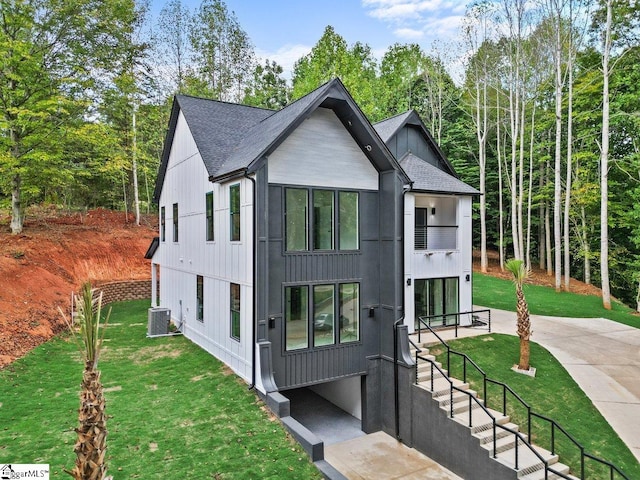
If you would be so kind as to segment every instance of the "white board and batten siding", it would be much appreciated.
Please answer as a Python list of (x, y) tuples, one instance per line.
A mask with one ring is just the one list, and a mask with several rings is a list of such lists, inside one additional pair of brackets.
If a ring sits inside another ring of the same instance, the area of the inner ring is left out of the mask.
[[(405, 322), (413, 332), (415, 315), (414, 300), (415, 279), (459, 277), (459, 311), (464, 312), (473, 310), (472, 299), (472, 282), (465, 279), (468, 274), (471, 279), (472, 271), (472, 197), (466, 196), (430, 195), (409, 193), (405, 195), (404, 212), (404, 245), (405, 295)], [(427, 250), (415, 250), (415, 208), (436, 208), (436, 215), (428, 220), (430, 225), (450, 225), (454, 219), (457, 226), (457, 249)], [(461, 322), (467, 322), (466, 316), (461, 316)], [(411, 278), (411, 285), (406, 284)]]
[(332, 110), (324, 108), (318, 108), (287, 137), (269, 157), (268, 179), (269, 183), (332, 188), (364, 190), (378, 190), (379, 186), (378, 172)]
[[(187, 337), (225, 363), (246, 380), (251, 380), (253, 297), (252, 273), (253, 205), (252, 183), (245, 178), (223, 184), (214, 184), (208, 180), (208, 174), (184, 117), (180, 114), (177, 124), (158, 207), (165, 207), (166, 235), (154, 257), (154, 263), (160, 264), (160, 306), (170, 308), (172, 319), (177, 323), (184, 322), (184, 332)], [(229, 186), (240, 183), (241, 215), (241, 241), (230, 242)], [(240, 342), (231, 337), (230, 283), (240, 284), (241, 312)], [(214, 241), (206, 241), (206, 193), (214, 191)], [(203, 276), (203, 322), (197, 321), (196, 275)], [(173, 203), (178, 203), (179, 231), (178, 242), (173, 241)]]

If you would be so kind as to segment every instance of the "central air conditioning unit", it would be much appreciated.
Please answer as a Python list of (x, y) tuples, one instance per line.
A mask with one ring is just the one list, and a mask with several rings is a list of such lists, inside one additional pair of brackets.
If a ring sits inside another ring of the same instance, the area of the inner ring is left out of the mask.
[(153, 307), (148, 309), (148, 326), (147, 337), (151, 337), (167, 335), (169, 334), (169, 328), (171, 317), (171, 310), (167, 308)]

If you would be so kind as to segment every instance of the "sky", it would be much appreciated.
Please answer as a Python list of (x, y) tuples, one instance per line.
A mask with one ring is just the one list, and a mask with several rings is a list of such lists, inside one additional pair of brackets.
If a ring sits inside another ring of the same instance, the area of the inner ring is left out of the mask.
[[(468, 0), (224, 0), (229, 11), (233, 11), (242, 27), (253, 42), (258, 58), (274, 60), (282, 66), (289, 81), (294, 62), (308, 53), (320, 38), (326, 26), (330, 25), (351, 45), (358, 41), (368, 44), (377, 58), (381, 58), (387, 48), (395, 43), (417, 43), (429, 54), (435, 41), (440, 51), (446, 53), (454, 49), (450, 44), (459, 37), (459, 28)], [(183, 0), (183, 4), (193, 10), (200, 6), (201, 0)], [(167, 0), (152, 0), (152, 12), (158, 12)]]

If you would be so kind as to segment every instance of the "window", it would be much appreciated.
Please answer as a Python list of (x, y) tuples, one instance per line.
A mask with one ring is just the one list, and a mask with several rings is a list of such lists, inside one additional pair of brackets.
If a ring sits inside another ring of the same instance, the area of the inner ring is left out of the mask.
[(197, 303), (196, 318), (198, 321), (203, 322), (204, 304), (203, 302), (204, 298), (203, 280), (203, 276), (197, 274), (196, 291)]
[(334, 303), (335, 289), (334, 285), (315, 285), (313, 288), (313, 324), (314, 346), (321, 346), (335, 343), (334, 324), (334, 318), (335, 308)]
[(308, 250), (307, 230), (308, 228), (307, 214), (308, 210), (308, 191), (304, 189), (299, 189), (287, 188), (285, 192), (285, 224), (286, 246), (286, 251), (303, 251)]
[(160, 225), (161, 241), (164, 242), (166, 237), (166, 225), (165, 212), (165, 208), (166, 207), (162, 206), (160, 212)]
[(231, 186), (230, 187), (230, 237), (231, 241), (240, 241), (240, 232), (241, 228), (240, 221), (240, 184), (236, 184)]
[(294, 350), (308, 348), (309, 344), (308, 335), (308, 292), (309, 290), (307, 286), (285, 287), (285, 324), (286, 350)]
[(420, 316), (431, 317), (427, 320), (430, 325), (451, 325), (455, 324), (457, 319), (455, 314), (459, 313), (458, 288), (458, 277), (450, 278), (420, 279), (415, 279), (415, 314), (416, 318)]
[(213, 192), (207, 192), (206, 195), (206, 241), (214, 241), (214, 221), (213, 196)]
[(347, 283), (339, 285), (339, 342), (342, 343), (354, 342), (359, 340), (359, 283)]
[(313, 248), (316, 250), (333, 250), (333, 233), (334, 211), (334, 192), (325, 190), (315, 190), (313, 193)]
[(347, 192), (341, 191), (339, 194), (339, 250), (357, 250), (359, 247), (359, 233), (358, 192)]
[(231, 322), (231, 337), (239, 341), (240, 339), (240, 285), (232, 283), (230, 285), (230, 300)]
[(174, 203), (173, 206), (173, 241), (178, 243), (178, 203)]

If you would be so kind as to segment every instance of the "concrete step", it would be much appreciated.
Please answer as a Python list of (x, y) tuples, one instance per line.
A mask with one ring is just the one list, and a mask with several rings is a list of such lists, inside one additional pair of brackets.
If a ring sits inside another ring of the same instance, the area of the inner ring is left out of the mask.
[[(488, 430), (481, 431), (472, 435), (478, 439), (481, 445), (492, 442), (493, 438), (493, 429), (489, 428)], [(496, 438), (502, 438), (508, 436), (513, 436), (512, 433), (504, 429), (497, 427), (496, 430)], [(509, 422), (503, 425), (513, 431), (519, 431), (519, 425)]]
[(440, 395), (433, 395), (433, 399), (437, 401), (440, 407), (448, 407), (453, 400), (454, 405), (460, 403), (468, 403), (468, 396), (471, 395), (477, 398), (477, 392), (471, 389), (467, 389), (464, 391), (469, 393), (459, 392), (461, 391), (454, 390), (452, 396), (448, 391)]
[[(417, 366), (418, 371), (426, 371), (424, 370), (430, 371), (431, 367), (431, 363), (430, 362), (421, 360)], [(421, 355), (422, 358), (426, 358), (434, 362), (438, 367), (442, 368), (442, 364), (439, 362), (435, 361), (436, 356), (430, 355)]]
[[(450, 391), (451, 387), (449, 380), (443, 377), (434, 377), (433, 382), (433, 390), (431, 387), (431, 379), (424, 381), (418, 383), (418, 385), (424, 388), (432, 393), (434, 397), (438, 397), (444, 395), (448, 395)], [(451, 381), (456, 387), (462, 390), (469, 390), (469, 384), (452, 377)]]
[(570, 474), (570, 469), (567, 465), (557, 462), (550, 466), (553, 470), (561, 473), (564, 477), (549, 471), (546, 476), (543, 468), (530, 473), (518, 476), (518, 480), (558, 480), (568, 478), (572, 480), (580, 480), (579, 478)]
[[(497, 424), (503, 425), (508, 423), (510, 419), (508, 416), (504, 416), (502, 413), (488, 408), (488, 414), (483, 408), (478, 407), (471, 410), (471, 425), (470, 429), (472, 433), (477, 433), (488, 429), (492, 429), (493, 425), (493, 418), (495, 418)], [(469, 414), (468, 409), (454, 414), (453, 420), (469, 428)]]
[[(417, 372), (417, 377), (418, 383), (428, 381), (431, 379), (432, 371), (431, 369), (424, 369)], [(434, 379), (439, 378), (448, 378), (448, 373), (446, 369), (441, 371), (434, 368), (433, 373)]]
[[(541, 470), (544, 478), (544, 463), (533, 453), (529, 447), (518, 441), (517, 453), (518, 459), (518, 478), (520, 478), (532, 475)], [(511, 448), (497, 454), (496, 460), (509, 467), (515, 469), (516, 448)], [(550, 466), (559, 462), (559, 456), (539, 447), (534, 446), (534, 448)]]
[[(499, 427), (496, 427), (496, 436), (497, 437), (495, 444), (496, 452), (499, 453), (504, 452), (515, 447), (516, 436), (510, 432), (507, 431)], [(493, 429), (489, 429), (489, 441), (480, 445), (489, 451), (490, 456), (494, 456), (494, 445), (492, 436)], [(498, 434), (503, 434), (501, 433), (507, 434), (502, 436), (498, 437)], [(525, 439), (528, 437), (524, 434), (521, 434)]]

